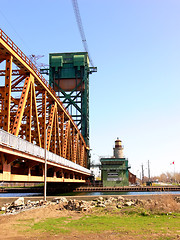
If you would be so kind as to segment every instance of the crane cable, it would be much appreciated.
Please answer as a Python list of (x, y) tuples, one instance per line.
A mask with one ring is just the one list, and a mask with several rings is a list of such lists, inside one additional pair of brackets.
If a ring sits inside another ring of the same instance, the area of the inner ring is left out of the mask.
[(89, 59), (89, 61), (92, 67), (94, 67), (94, 65), (89, 53), (88, 48), (88, 47), (84, 31), (81, 18), (79, 9), (78, 5), (77, 0), (72, 0), (73, 7), (76, 19), (76, 20), (79, 30), (81, 37), (82, 42), (84, 47), (84, 50), (88, 53)]

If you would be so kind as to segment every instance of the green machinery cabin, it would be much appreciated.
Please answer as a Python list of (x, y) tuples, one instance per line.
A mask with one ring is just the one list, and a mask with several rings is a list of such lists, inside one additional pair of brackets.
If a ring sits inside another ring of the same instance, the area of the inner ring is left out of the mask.
[(125, 158), (101, 158), (101, 178), (103, 182), (103, 187), (113, 187), (124, 186), (128, 186), (129, 184), (129, 175), (128, 168), (129, 170), (128, 164), (128, 160)]

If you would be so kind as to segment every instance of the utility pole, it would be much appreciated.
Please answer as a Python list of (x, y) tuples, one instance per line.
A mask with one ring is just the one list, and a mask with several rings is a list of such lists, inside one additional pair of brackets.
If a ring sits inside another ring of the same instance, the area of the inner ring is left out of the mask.
[(47, 199), (47, 133), (50, 128), (51, 130), (51, 128), (49, 125), (46, 130), (45, 128), (45, 142), (44, 146), (45, 144), (44, 149), (44, 201), (48, 200)]
[(45, 157), (44, 166), (44, 201), (48, 200), (46, 199), (47, 185), (47, 179), (46, 181), (47, 173), (47, 153), (46, 149), (47, 145), (47, 129), (45, 129), (45, 142), (44, 146), (45, 144), (44, 151), (44, 159)]
[(174, 169), (174, 182), (176, 185), (176, 181), (175, 168), (175, 163), (173, 161)]
[(144, 174), (143, 163), (142, 166), (142, 184), (144, 181)]
[(150, 182), (150, 168), (149, 159), (148, 162), (148, 179)]

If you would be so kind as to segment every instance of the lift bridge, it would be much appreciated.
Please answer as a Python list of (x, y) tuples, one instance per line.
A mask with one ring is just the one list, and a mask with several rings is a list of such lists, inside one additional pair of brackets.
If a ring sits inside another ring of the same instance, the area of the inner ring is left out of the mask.
[[(9, 182), (43, 182), (45, 174), (45, 160), (47, 163), (47, 182), (61, 183), (82, 183), (86, 181), (91, 174), (88, 168), (89, 154), (89, 126), (88, 76), (93, 70), (89, 66), (87, 53), (55, 54), (50, 54), (50, 63), (49, 76), (50, 82), (47, 82), (35, 66), (4, 32), (0, 28), (0, 134), (0, 181)], [(69, 74), (68, 68), (72, 63), (72, 59), (74, 64), (73, 79)], [(72, 110), (73, 106), (76, 110)], [(67, 110), (71, 110), (71, 114)], [(66, 66), (64, 71), (63, 66)]]

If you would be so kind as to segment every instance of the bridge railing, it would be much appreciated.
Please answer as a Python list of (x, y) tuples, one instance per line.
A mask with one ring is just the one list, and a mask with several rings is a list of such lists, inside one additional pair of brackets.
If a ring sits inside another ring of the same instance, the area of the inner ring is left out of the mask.
[[(17, 150), (39, 157), (43, 159), (45, 158), (45, 150), (36, 145), (25, 140), (15, 136), (1, 129), (0, 130), (0, 145), (4, 145)], [(91, 172), (90, 170), (83, 167), (79, 165), (49, 151), (46, 151), (48, 161), (56, 163), (61, 165), (64, 166), (90, 174)]]

